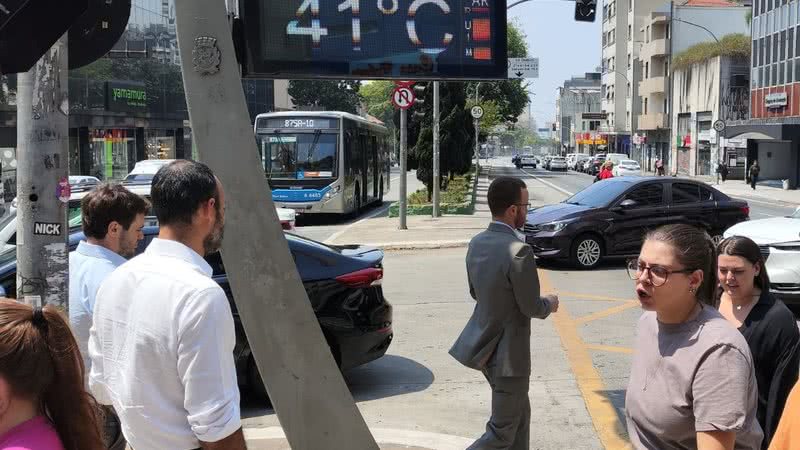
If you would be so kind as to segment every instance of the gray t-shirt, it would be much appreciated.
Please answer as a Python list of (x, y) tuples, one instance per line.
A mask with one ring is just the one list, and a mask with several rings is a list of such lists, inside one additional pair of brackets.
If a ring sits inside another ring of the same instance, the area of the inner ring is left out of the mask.
[(665, 324), (658, 322), (654, 312), (645, 312), (638, 323), (636, 344), (626, 398), (626, 413), (628, 430), (633, 446), (638, 449), (697, 449), (696, 433), (712, 431), (736, 431), (736, 449), (758, 450), (763, 438), (763, 433), (756, 419), (758, 393), (751, 354), (744, 337), (713, 308), (705, 306), (691, 319), (681, 324)]

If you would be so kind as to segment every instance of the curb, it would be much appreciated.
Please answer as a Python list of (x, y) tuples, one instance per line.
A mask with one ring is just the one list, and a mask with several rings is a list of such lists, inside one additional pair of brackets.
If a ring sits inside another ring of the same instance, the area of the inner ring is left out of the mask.
[[(395, 242), (379, 243), (361, 243), (361, 246), (378, 248), (385, 251), (418, 250), (445, 249), (460, 248), (467, 247), (471, 241), (466, 239), (464, 240), (434, 241)], [(334, 243), (331, 245), (344, 245), (346, 244)]]

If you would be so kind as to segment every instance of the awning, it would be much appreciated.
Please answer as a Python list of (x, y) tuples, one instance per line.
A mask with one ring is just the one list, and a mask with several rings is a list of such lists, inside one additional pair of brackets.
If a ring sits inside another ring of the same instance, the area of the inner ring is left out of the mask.
[(746, 140), (746, 139), (757, 140), (774, 140), (775, 138), (760, 132), (754, 132), (744, 132), (740, 134), (732, 134), (727, 137), (727, 139)]

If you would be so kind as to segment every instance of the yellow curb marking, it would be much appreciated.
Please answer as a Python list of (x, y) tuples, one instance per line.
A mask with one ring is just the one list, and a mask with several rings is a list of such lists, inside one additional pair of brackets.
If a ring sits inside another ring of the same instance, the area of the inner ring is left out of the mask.
[(625, 302), (632, 300), (629, 298), (612, 297), (604, 296), (600, 296), (588, 294), (579, 293), (567, 291), (559, 291), (559, 297), (570, 298), (581, 300), (591, 300), (613, 302)]
[(609, 352), (628, 354), (633, 354), (633, 348), (626, 347), (612, 346), (603, 345), (595, 344), (586, 344), (586, 349), (591, 350)]
[[(565, 303), (560, 303), (559, 311), (552, 316), (555, 327), (560, 337), (573, 372), (600, 441), (606, 449), (631, 449), (626, 435), (620, 435), (618, 431), (625, 433), (623, 424), (619, 422), (617, 412), (608, 398), (602, 394), (606, 389), (602, 379), (593, 364), (586, 345), (581, 339), (578, 333), (576, 321), (571, 317)], [(540, 285), (542, 292), (555, 292), (546, 272), (539, 270)]]
[(611, 316), (632, 308), (637, 307), (641, 304), (637, 301), (629, 301), (623, 304), (584, 316), (580, 317), (576, 319), (576, 324), (583, 324)]

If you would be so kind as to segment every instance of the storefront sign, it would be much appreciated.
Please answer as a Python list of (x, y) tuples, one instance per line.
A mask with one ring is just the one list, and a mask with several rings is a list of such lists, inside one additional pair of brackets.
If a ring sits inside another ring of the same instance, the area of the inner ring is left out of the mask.
[(765, 104), (766, 108), (770, 109), (774, 109), (781, 108), (787, 106), (788, 102), (787, 92), (783, 92), (781, 93), (777, 93), (767, 94), (765, 97)]
[(583, 113), (582, 114), (582, 120), (606, 120), (608, 116), (608, 114), (603, 112), (585, 112)]
[(110, 81), (106, 83), (106, 108), (108, 111), (127, 112), (136, 112), (144, 110), (147, 106), (147, 95), (144, 84), (124, 82), (116, 82)]

